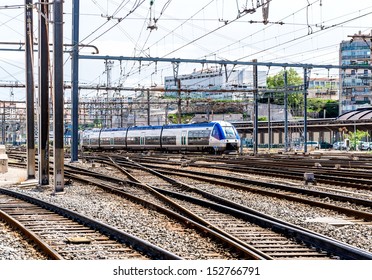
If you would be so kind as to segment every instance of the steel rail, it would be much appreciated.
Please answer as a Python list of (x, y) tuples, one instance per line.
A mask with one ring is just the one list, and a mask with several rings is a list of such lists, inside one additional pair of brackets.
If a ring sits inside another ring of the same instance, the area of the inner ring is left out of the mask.
[(100, 232), (105, 235), (117, 240), (122, 243), (126, 244), (148, 256), (155, 259), (173, 260), (177, 260), (181, 259), (180, 257), (175, 255), (172, 253), (165, 250), (146, 241), (138, 238), (123, 231), (117, 229), (111, 226), (98, 221), (96, 221), (86, 216), (77, 213), (71, 210), (65, 209), (58, 206), (41, 200), (18, 192), (14, 191), (8, 189), (0, 188), (0, 193), (6, 194), (39, 206), (43, 208), (54, 212), (58, 214), (78, 222), (79, 223), (87, 226)]
[(287, 236), (290, 236), (310, 246), (314, 246), (320, 250), (326, 250), (330, 253), (340, 257), (343, 259), (368, 260), (372, 260), (372, 253), (368, 252), (338, 241), (307, 230), (303, 230), (298, 227), (290, 226), (272, 219), (266, 219), (261, 216), (256, 216), (247, 212), (222, 205), (188, 196), (178, 193), (168, 191), (163, 189), (155, 188), (158, 191), (169, 196), (178, 197), (181, 199), (185, 199), (196, 204), (201, 205), (236, 216), (237, 217), (248, 220), (260, 226), (270, 228), (274, 231)]
[[(262, 221), (265, 226), (285, 235), (289, 235), (308, 244), (308, 245), (323, 249), (325, 248), (330, 251), (335, 252), (345, 259), (372, 259), (372, 254), (328, 237), (324, 236), (302, 228), (279, 220), (266, 215), (257, 215), (250, 213), (248, 213), (249, 209), (242, 206), (238, 206), (230, 202), (228, 202), (231, 206), (219, 205), (206, 201), (201, 201), (195, 198), (182, 195), (182, 194), (161, 189), (159, 188), (151, 187), (161, 193), (168, 195), (168, 196), (181, 197), (190, 201), (196, 202), (200, 205), (208, 205), (208, 207), (212, 207), (233, 215), (242, 218), (242, 214), (246, 219), (250, 216), (250, 221), (260, 225), (258, 221)], [(139, 168), (142, 168), (152, 173), (157, 175), (165, 180), (178, 186), (182, 186), (190, 191), (194, 191), (200, 194), (204, 192), (188, 185), (167, 177), (155, 171), (134, 162), (130, 162)], [(214, 196), (214, 198), (227, 204), (225, 199)], [(235, 208), (229, 207), (235, 205)], [(317, 239), (315, 242), (314, 238)]]
[[(325, 198), (327, 197), (337, 201), (354, 203), (360, 205), (372, 208), (372, 201), (358, 198), (341, 195), (320, 191), (305, 189), (296, 187), (288, 186), (281, 184), (265, 182), (231, 176), (222, 175), (214, 174), (208, 174), (196, 171), (186, 170), (180, 170), (174, 171), (174, 169), (170, 170), (170, 168), (162, 167), (151, 167), (156, 171), (173, 175), (188, 174), (186, 175), (190, 177), (196, 179), (218, 184), (219, 183), (223, 185), (246, 190), (250, 190), (250, 188), (239, 184), (231, 183), (236, 182), (243, 183), (249, 185), (255, 185), (275, 189), (279, 189), (295, 193), (299, 193), (311, 196)], [(228, 182), (221, 181), (214, 178), (226, 180)], [(207, 179), (204, 177), (210, 177), (213, 179)], [(145, 164), (143, 165), (148, 167), (150, 166)], [(371, 215), (369, 218), (372, 218), (372, 212)]]
[(41, 239), (33, 231), (28, 229), (21, 223), (12, 217), (2, 210), (0, 208), (0, 219), (4, 221), (11, 226), (19, 231), (33, 241), (48, 257), (54, 260), (63, 260), (64, 258), (57, 252), (45, 242)]
[[(265, 259), (271, 259), (270, 257), (245, 244), (241, 244), (241, 242), (232, 236), (227, 236), (228, 234), (217, 230), (213, 227), (210, 227), (207, 222), (201, 223), (199, 218), (183, 208), (177, 205), (172, 201), (162, 195), (158, 192), (152, 191), (157, 197), (176, 208), (188, 217), (183, 216), (175, 212), (130, 194), (122, 190), (118, 187), (113, 187), (106, 184), (108, 179), (109, 180), (118, 184), (123, 182), (143, 188), (143, 187), (147, 188), (145, 184), (134, 181), (127, 181), (109, 176), (98, 174), (94, 174), (94, 172), (89, 171), (85, 173), (105, 181), (101, 182), (96, 182), (82, 176), (72, 173), (66, 169), (67, 176), (80, 181), (93, 184), (118, 196), (124, 197), (149, 208), (154, 209), (182, 222), (197, 229), (204, 234), (208, 233), (208, 235), (212, 236), (217, 239), (218, 239), (232, 247), (237, 251), (252, 259), (260, 260)], [(79, 170), (79, 173), (84, 174), (83, 170)]]

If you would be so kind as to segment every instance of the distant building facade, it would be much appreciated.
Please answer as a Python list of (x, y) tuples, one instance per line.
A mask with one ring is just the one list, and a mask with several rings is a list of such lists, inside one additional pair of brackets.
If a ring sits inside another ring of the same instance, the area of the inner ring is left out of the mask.
[(308, 91), (308, 97), (311, 98), (320, 98), (334, 100), (338, 100), (339, 98), (339, 79), (337, 78), (333, 78), (323, 77), (321, 78), (311, 78), (309, 82)]
[[(182, 90), (183, 89), (187, 89), (191, 92), (181, 92), (181, 98), (189, 97), (190, 98), (238, 100), (242, 100), (253, 96), (252, 93), (247, 91), (253, 89), (253, 71), (244, 69), (240, 70), (229, 70), (225, 71), (217, 68), (210, 68), (199, 71), (194, 70), (191, 74), (180, 75), (176, 78), (180, 80)], [(164, 82), (165, 92), (165, 96), (172, 97), (178, 97), (178, 91), (168, 91), (171, 90), (179, 88), (173, 76), (166, 76)], [(266, 86), (267, 71), (258, 71), (258, 88), (265, 88)]]
[[(372, 99), (371, 84), (371, 70), (365, 69), (351, 69), (340, 70), (340, 114), (370, 105)], [(345, 65), (349, 66), (356, 65), (372, 65), (371, 48), (372, 31), (370, 35), (364, 35), (360, 33), (351, 36), (351, 41), (341, 41), (339, 55), (340, 65)]]

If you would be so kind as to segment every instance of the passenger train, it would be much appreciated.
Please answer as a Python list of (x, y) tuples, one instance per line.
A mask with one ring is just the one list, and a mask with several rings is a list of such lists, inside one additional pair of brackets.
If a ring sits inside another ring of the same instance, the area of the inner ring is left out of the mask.
[(238, 151), (240, 144), (240, 138), (234, 126), (230, 123), (223, 121), (208, 122), (189, 124), (183, 124), (156, 126), (136, 126), (125, 128), (97, 129), (87, 130), (83, 131), (80, 136), (80, 142), (82, 150), (91, 149), (99, 149), (103, 150), (110, 149), (133, 150), (149, 150), (172, 151), (194, 151), (220, 153), (234, 151)]

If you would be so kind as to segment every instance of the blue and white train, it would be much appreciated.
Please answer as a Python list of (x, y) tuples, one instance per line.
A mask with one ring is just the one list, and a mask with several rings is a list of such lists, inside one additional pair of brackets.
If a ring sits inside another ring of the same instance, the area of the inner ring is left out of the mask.
[(81, 133), (80, 138), (80, 143), (83, 150), (88, 149), (99, 149), (104, 150), (108, 149), (135, 150), (149, 150), (172, 151), (194, 151), (220, 153), (234, 151), (238, 151), (240, 146), (240, 138), (234, 126), (230, 123), (223, 121), (214, 121), (212, 122), (207, 122), (191, 124), (183, 124), (156, 126), (136, 126), (125, 128), (99, 129), (86, 130)]

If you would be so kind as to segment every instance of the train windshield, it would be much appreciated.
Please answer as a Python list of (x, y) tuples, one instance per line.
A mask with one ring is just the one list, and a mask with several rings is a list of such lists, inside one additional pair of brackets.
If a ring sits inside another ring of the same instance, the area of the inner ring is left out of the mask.
[(223, 126), (223, 129), (225, 133), (226, 137), (226, 139), (235, 139), (236, 137), (235, 131), (233, 127), (231, 126)]

